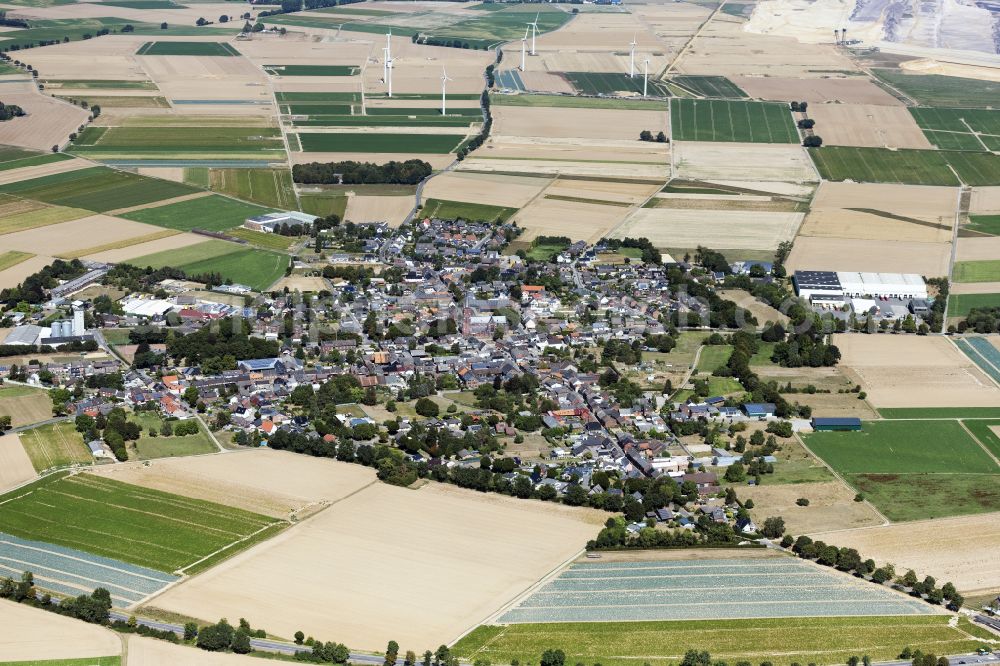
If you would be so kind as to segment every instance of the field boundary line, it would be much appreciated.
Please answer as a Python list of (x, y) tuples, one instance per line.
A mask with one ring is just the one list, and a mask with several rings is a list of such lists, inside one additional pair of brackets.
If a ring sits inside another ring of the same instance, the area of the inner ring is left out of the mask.
[[(807, 453), (828, 469), (834, 477), (844, 485), (847, 489), (857, 493), (858, 491), (846, 481), (843, 476), (824, 460), (812, 451), (797, 432), (793, 434), (795, 438)], [(863, 501), (876, 515), (884, 521), (882, 526), (887, 526), (893, 523), (866, 498)]]
[(275, 522), (269, 523), (261, 528), (230, 543), (187, 565), (183, 568), (175, 570), (178, 575), (184, 575), (183, 572), (220, 553), (227, 550), (236, 545), (254, 537), (277, 524), (284, 522), (291, 525), (290, 521), (275, 520)]
[(1000, 461), (979, 439), (965, 424), (960, 418), (958, 422), (962, 428), (993, 461), (1000, 470)]

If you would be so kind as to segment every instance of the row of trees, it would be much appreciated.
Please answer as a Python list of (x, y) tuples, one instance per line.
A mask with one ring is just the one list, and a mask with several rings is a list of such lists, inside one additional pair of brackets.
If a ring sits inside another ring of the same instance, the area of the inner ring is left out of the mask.
[(640, 141), (649, 142), (668, 143), (669, 141), (664, 132), (660, 131), (654, 136), (650, 130), (642, 130), (639, 136)]
[(20, 106), (12, 104), (6, 104), (0, 101), (0, 122), (10, 120), (16, 117), (21, 117), (26, 115), (24, 111)]
[(431, 174), (432, 168), (430, 164), (417, 158), (402, 162), (390, 161), (381, 165), (369, 162), (346, 161), (325, 163), (314, 162), (294, 165), (292, 171), (295, 182), (306, 184), (398, 184), (413, 185), (420, 182)]

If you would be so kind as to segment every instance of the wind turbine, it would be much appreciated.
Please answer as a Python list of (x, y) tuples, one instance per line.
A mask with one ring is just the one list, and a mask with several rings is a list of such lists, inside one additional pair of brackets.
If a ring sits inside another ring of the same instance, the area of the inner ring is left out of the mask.
[[(386, 61), (387, 73), (387, 95), (390, 99), (392, 96), (392, 72), (395, 59), (391, 59), (387, 57)], [(388, 49), (386, 49), (387, 54), (388, 56)]]
[(635, 68), (634, 64), (635, 54), (635, 49), (637, 45), (636, 36), (635, 34), (632, 41), (630, 44), (630, 70), (629, 77), (634, 79)]
[(528, 28), (526, 28), (525, 34), (521, 41), (521, 61), (520, 70), (524, 73), (526, 66), (526, 42), (528, 34)]
[(389, 50), (387, 46), (382, 49), (383, 53), (383, 79), (382, 79), (384, 83), (388, 81), (388, 70)]
[(532, 56), (536, 56), (536, 36), (538, 24), (540, 14), (536, 14), (536, 18), (534, 21), (527, 24), (531, 29), (532, 37), (531, 48), (530, 52)]
[(387, 57), (391, 57), (391, 28), (389, 28), (386, 34), (386, 45), (385, 50), (387, 53)]
[(649, 59), (647, 57), (644, 61), (644, 69), (643, 92), (643, 97), (647, 97), (648, 72)]
[(442, 83), (442, 106), (441, 108), (442, 116), (446, 116), (446, 85), (447, 81), (453, 80), (447, 77), (446, 70), (442, 67), (442, 75), (441, 79)]

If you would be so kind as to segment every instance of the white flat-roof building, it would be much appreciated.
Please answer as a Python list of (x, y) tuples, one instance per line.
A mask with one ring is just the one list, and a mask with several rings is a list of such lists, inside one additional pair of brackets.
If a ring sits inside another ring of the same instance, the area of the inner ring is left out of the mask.
[(285, 212), (277, 212), (246, 219), (243, 226), (248, 229), (266, 233), (273, 233), (278, 226), (285, 225), (293, 226), (294, 225), (311, 226), (317, 218), (317, 216), (295, 211), (287, 211)]
[(921, 275), (913, 274), (857, 272), (806, 271), (797, 271), (792, 275), (797, 295), (808, 300), (825, 301), (845, 299), (878, 298), (923, 299), (928, 298), (927, 286)]
[(162, 316), (166, 313), (175, 308), (175, 304), (165, 300), (148, 298), (126, 298), (121, 303), (123, 311), (127, 314), (144, 317), (151, 317)]

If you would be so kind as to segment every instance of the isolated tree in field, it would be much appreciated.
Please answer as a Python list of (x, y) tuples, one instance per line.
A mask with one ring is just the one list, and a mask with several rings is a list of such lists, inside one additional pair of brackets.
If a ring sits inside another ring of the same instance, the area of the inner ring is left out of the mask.
[(162, 22), (160, 25), (160, 29), (163, 30), (167, 30), (168, 28), (169, 27), (167, 22)]
[(551, 650), (551, 649), (544, 652), (541, 657), (540, 666), (565, 666), (565, 654), (561, 649)]
[(0, 416), (0, 432), (7, 430), (11, 428), (11, 416), (7, 415), (3, 415), (5, 416)]
[(415, 406), (415, 410), (418, 415), (430, 418), (438, 416), (440, 410), (438, 404), (428, 398), (424, 397), (417, 400)]
[(653, 136), (651, 131), (647, 130), (641, 130), (639, 137), (641, 141), (653, 141)]
[(199, 17), (196, 21), (196, 25), (199, 26), (204, 26), (204, 25), (208, 24), (208, 22), (205, 18), (201, 17)]
[(817, 148), (823, 146), (823, 142), (822, 138), (816, 135), (812, 135), (805, 138), (803, 142), (803, 147), (813, 148)]
[(668, 141), (667, 137), (663, 131), (660, 131), (656, 136), (655, 141), (659, 143), (667, 143)]
[(785, 531), (785, 526), (783, 518), (779, 517), (770, 517), (765, 520), (761, 530), (761, 533), (765, 536), (772, 539), (777, 538), (783, 535)]
[(218, 22), (221, 23), (226, 23), (229, 21), (229, 17), (226, 15), (221, 15), (219, 18)]

